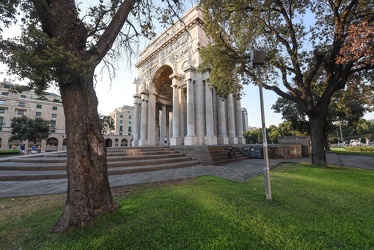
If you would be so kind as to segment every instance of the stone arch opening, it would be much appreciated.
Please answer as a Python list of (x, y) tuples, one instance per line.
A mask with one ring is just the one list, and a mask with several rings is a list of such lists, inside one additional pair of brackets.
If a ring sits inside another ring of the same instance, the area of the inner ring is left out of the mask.
[(173, 73), (173, 69), (168, 65), (164, 65), (158, 69), (154, 75), (153, 80), (153, 84), (156, 95), (155, 106), (155, 135), (156, 145), (162, 145), (160, 146), (169, 145), (171, 134), (171, 115), (173, 107), (172, 105), (173, 101), (173, 97), (172, 80), (170, 77)]
[(121, 147), (127, 147), (128, 145), (128, 140), (126, 139), (122, 139), (121, 142)]
[(105, 141), (106, 147), (112, 147), (112, 143), (113, 143), (111, 139), (109, 138), (108, 137)]
[(50, 137), (46, 142), (46, 150), (47, 152), (52, 151), (57, 151), (58, 149), (58, 139), (54, 137)]

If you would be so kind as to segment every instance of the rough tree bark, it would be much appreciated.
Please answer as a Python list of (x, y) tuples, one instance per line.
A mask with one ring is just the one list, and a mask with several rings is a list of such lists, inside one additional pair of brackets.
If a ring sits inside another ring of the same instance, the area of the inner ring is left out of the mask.
[(110, 186), (108, 181), (106, 155), (106, 149), (103, 136), (101, 135), (98, 116), (97, 107), (98, 101), (93, 86), (92, 74), (90, 73), (85, 76), (78, 77), (75, 84), (60, 85), (61, 96), (63, 101), (66, 123), (67, 147), (68, 151), (67, 158), (68, 184), (67, 198), (63, 213), (60, 218), (49, 231), (54, 233), (66, 231), (69, 227), (82, 227), (104, 213), (117, 210), (117, 206), (112, 197)]
[(314, 164), (318, 166), (326, 166), (327, 168), (327, 163), (325, 150), (324, 145), (325, 147), (324, 140), (325, 136), (324, 135), (324, 124), (325, 118), (323, 113), (316, 113), (312, 114), (308, 114), (310, 127), (310, 131), (312, 148), (312, 164)]

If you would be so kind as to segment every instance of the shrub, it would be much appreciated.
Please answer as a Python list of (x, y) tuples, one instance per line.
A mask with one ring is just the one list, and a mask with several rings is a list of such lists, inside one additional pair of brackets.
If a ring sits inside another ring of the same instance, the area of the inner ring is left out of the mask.
[(0, 150), (0, 155), (11, 155), (20, 154), (20, 151), (18, 150)]
[(355, 147), (350, 146), (348, 147), (346, 147), (345, 150), (348, 151), (352, 151), (367, 152), (374, 152), (374, 146), (353, 146)]

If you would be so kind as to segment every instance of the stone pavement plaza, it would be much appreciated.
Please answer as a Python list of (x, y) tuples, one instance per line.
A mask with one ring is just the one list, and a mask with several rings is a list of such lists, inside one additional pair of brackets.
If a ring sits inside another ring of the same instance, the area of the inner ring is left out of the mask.
[[(262, 173), (265, 165), (263, 159), (250, 159), (236, 162), (220, 166), (210, 166), (198, 165), (190, 167), (154, 171), (117, 175), (109, 175), (109, 179), (111, 187), (131, 185), (152, 182), (156, 182), (195, 177), (206, 175), (211, 175), (241, 182), (246, 181)], [(39, 195), (50, 194), (65, 193), (67, 189), (67, 178), (63, 179), (32, 180), (20, 181), (0, 181), (0, 198), (7, 197), (15, 197)], [(374, 157), (366, 156), (343, 155), (339, 155), (332, 153), (327, 153), (327, 159), (329, 165), (356, 167), (370, 170), (374, 170)], [(269, 159), (269, 164), (271, 168), (282, 162), (310, 162), (311, 158), (298, 158), (296, 159)]]

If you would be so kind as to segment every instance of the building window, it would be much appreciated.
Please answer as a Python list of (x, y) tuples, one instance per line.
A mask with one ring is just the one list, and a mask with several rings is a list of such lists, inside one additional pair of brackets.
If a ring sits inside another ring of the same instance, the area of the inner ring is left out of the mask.
[(57, 114), (52, 114), (52, 118), (57, 118)]
[(123, 115), (120, 115), (120, 118), (123, 118)]
[(41, 117), (41, 112), (36, 112), (35, 116), (37, 117)]
[(26, 95), (20, 95), (21, 98), (26, 98)]
[(4, 117), (0, 117), (0, 126), (4, 125)]
[(128, 124), (131, 124), (131, 121), (128, 121)]
[(120, 127), (119, 131), (123, 131), (123, 126), (120, 126)]
[(9, 84), (4, 84), (3, 87), (6, 88), (10, 88), (12, 86)]
[(118, 138), (117, 139), (116, 137), (115, 142), (118, 142)]
[(56, 126), (56, 122), (57, 121), (53, 120), (51, 122), (51, 126), (50, 124), (51, 128), (55, 128)]
[(123, 120), (120, 120), (120, 124), (123, 124)]
[(4, 100), (0, 100), (0, 104), (5, 104), (6, 102)]
[(130, 117), (129, 115), (128, 119), (132, 119), (131, 115)]
[(38, 104), (37, 103), (36, 108), (41, 109), (42, 107), (42, 105)]
[(130, 111), (127, 111), (127, 113), (130, 113)]
[(53, 110), (57, 110), (57, 107), (53, 106), (52, 109)]
[(4, 114), (5, 113), (5, 109), (4, 108), (0, 108), (0, 114)]
[(17, 115), (22, 116), (24, 115), (24, 111), (22, 110), (17, 110)]
[(53, 130), (50, 130), (50, 133), (55, 133), (55, 132), (54, 128)]
[(7, 97), (8, 93), (9, 92), (2, 92), (2, 95), (6, 95)]
[(133, 131), (131, 130), (131, 126), (128, 127), (128, 132), (129, 132)]
[(23, 102), (19, 102), (19, 106), (21, 107), (25, 107), (25, 103)]

